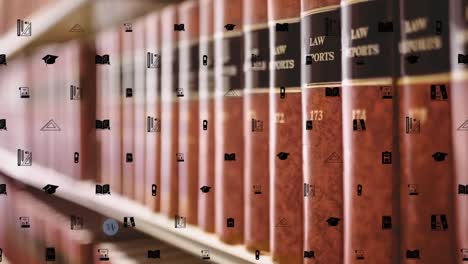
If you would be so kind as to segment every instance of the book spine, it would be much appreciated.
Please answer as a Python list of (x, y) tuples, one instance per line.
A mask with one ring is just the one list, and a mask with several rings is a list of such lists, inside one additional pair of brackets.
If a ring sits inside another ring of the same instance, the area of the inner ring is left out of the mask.
[(244, 0), (243, 4), (244, 36), (244, 76), (245, 82), (243, 103), (244, 119), (244, 174), (245, 220), (245, 243), (248, 249), (253, 250), (269, 251), (269, 177), (268, 173), (269, 167), (269, 115), (269, 97), (268, 93), (269, 83), (269, 34), (267, 10), (267, 0), (261, 0), (253, 2)]
[(398, 195), (395, 194), (398, 189), (394, 177), (394, 163), (392, 157), (397, 157), (393, 144), (394, 110), (393, 96), (395, 68), (395, 31), (381, 29), (381, 24), (392, 23), (396, 27), (396, 2), (392, 0), (382, 1), (342, 1), (341, 29), (342, 37), (342, 118), (344, 170), (343, 169), (344, 189), (344, 259), (345, 263), (354, 263), (358, 260), (383, 263), (396, 263), (400, 260), (394, 252), (395, 246), (398, 241), (395, 224), (398, 213), (397, 207)]
[[(146, 155), (145, 186), (144, 190), (146, 203), (148, 207), (155, 211), (160, 211), (160, 196), (159, 192), (160, 184), (160, 153), (161, 149), (160, 130), (161, 115), (160, 110), (160, 91), (161, 67), (160, 60), (161, 56), (160, 37), (160, 20), (158, 14), (151, 13), (146, 19), (146, 51), (152, 59), (157, 59), (155, 68), (147, 67), (146, 72), (146, 117), (150, 119), (152, 126), (146, 128)], [(153, 183), (156, 188), (153, 194)], [(153, 57), (157, 54), (157, 58)]]
[(198, 46), (199, 32), (199, 6), (197, 1), (186, 1), (180, 5), (178, 10), (180, 17), (178, 23), (182, 23), (187, 27), (186, 31), (180, 31), (179, 36), (179, 63), (180, 67), (179, 74), (179, 89), (184, 89), (178, 91), (179, 113), (180, 113), (178, 138), (179, 140), (179, 152), (183, 154), (184, 161), (178, 163), (179, 177), (179, 213), (186, 218), (188, 223), (193, 224), (197, 224), (198, 216), (198, 194), (200, 191), (198, 185), (198, 135), (199, 129), (198, 88), (199, 44)]
[[(450, 103), (453, 97), (450, 82), (448, 1), (400, 1), (401, 27), (401, 40), (399, 44), (401, 73), (398, 85), (399, 101), (399, 133), (401, 166), (400, 171), (401, 191), (400, 195), (401, 207), (401, 250), (403, 254), (410, 250), (418, 250), (421, 261), (428, 263), (455, 263), (455, 250), (453, 241), (455, 232), (453, 208), (453, 154), (451, 144), (451, 118)], [(412, 122), (412, 129), (406, 133), (405, 121), (408, 116)], [(428, 225), (434, 219), (436, 225)], [(408, 254), (402, 257), (408, 259)]]
[(148, 185), (145, 181), (145, 164), (146, 160), (145, 153), (147, 145), (146, 142), (146, 104), (145, 100), (146, 90), (147, 89), (145, 81), (146, 68), (145, 63), (146, 58), (145, 45), (145, 36), (146, 28), (144, 19), (140, 17), (133, 25), (133, 33), (129, 33), (133, 35), (134, 61), (134, 79), (133, 83), (134, 109), (134, 126), (134, 142), (133, 142), (135, 151), (134, 154), (134, 194), (135, 200), (143, 204), (145, 200), (145, 191)]
[(462, 36), (467, 33), (468, 23), (468, 18), (466, 14), (468, 7), (468, 1), (458, 0), (449, 1), (450, 11), (449, 15), (451, 26), (450, 30), (451, 50), (451, 68), (452, 72), (451, 93), (451, 120), (454, 172), (454, 186), (452, 190), (455, 194), (454, 202), (455, 244), (457, 252), (457, 263), (462, 263), (468, 261), (468, 235), (468, 226), (464, 223), (468, 222), (468, 191), (468, 176), (465, 171), (468, 171), (468, 163), (465, 162), (468, 155), (468, 118), (468, 107), (465, 106), (468, 99), (468, 67), (467, 69), (468, 58), (464, 58), (468, 53), (468, 40)]
[[(215, 207), (215, 228), (222, 241), (233, 244), (243, 242), (244, 230), (244, 198), (243, 191), (244, 187), (243, 180), (243, 156), (242, 99), (242, 41), (242, 4), (241, 0), (231, 1), (222, 0), (214, 2), (214, 11), (216, 15), (214, 19), (215, 31), (215, 57), (220, 59), (215, 61), (215, 99), (214, 106), (216, 110), (214, 126), (215, 132), (215, 185), (214, 189), (216, 202)], [(225, 31), (224, 26), (229, 23), (235, 25), (233, 31)]]
[[(199, 12), (200, 31), (199, 58), (197, 59), (202, 61), (199, 67), (199, 118), (200, 122), (199, 129), (199, 168), (198, 172), (199, 180), (199, 187), (206, 186), (213, 188), (215, 183), (214, 170), (214, 119), (214, 104), (213, 100), (214, 86), (214, 61), (213, 22), (213, 0), (201, 0)], [(214, 189), (206, 193), (199, 193), (198, 200), (198, 225), (204, 230), (208, 232), (214, 232), (214, 220), (215, 216), (214, 211), (215, 206), (214, 193)]]
[(161, 211), (170, 217), (174, 217), (178, 212), (178, 166), (177, 162), (178, 142), (178, 120), (179, 116), (178, 109), (178, 104), (176, 95), (176, 91), (178, 87), (178, 78), (176, 78), (178, 71), (178, 60), (177, 37), (173, 30), (173, 25), (177, 23), (178, 19), (177, 11), (175, 6), (169, 6), (162, 10), (161, 15), (162, 49), (161, 96), (161, 140), (161, 158)]
[[(300, 69), (300, 1), (269, 0), (268, 14), (270, 29), (270, 58), (272, 67), (270, 71), (269, 114), (271, 122), (269, 136), (270, 208), (270, 250), (274, 260), (280, 263), (303, 263), (303, 203), (302, 188), (303, 184), (302, 167), (302, 145)], [(288, 22), (288, 31), (276, 30), (276, 23), (283, 24)]]
[[(313, 251), (314, 258), (305, 258), (303, 263), (342, 263), (343, 257), (343, 173), (342, 146), (341, 57), (340, 6), (340, 1), (302, 0), (301, 30), (302, 34), (302, 107), (303, 159), (304, 185), (304, 251)], [(340, 219), (336, 224), (326, 221), (330, 219)]]

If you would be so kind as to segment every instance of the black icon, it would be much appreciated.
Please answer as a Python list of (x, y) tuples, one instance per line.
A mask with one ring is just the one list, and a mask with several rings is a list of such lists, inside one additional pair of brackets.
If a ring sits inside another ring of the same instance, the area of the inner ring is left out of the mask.
[(68, 31), (71, 32), (76, 32), (74, 33), (84, 32), (84, 29), (80, 26), (82, 25), (76, 24)]
[(327, 222), (329, 226), (337, 226), (339, 223), (340, 219), (335, 217), (331, 217), (327, 219), (326, 222)]
[(81, 88), (74, 85), (70, 85), (70, 100), (80, 100), (81, 98)]
[(304, 183), (303, 187), (304, 197), (314, 197), (315, 195), (315, 185), (310, 184), (306, 183)]
[(325, 161), (325, 163), (341, 163), (343, 162), (341, 157), (335, 152), (333, 152)]
[(258, 195), (262, 193), (262, 186), (260, 185), (253, 185), (253, 188), (254, 194)]
[(227, 24), (224, 26), (226, 30), (230, 31), (234, 30), (234, 29), (236, 25), (232, 24)]
[(151, 187), (152, 192), (152, 196), (156, 196), (157, 194), (157, 185), (156, 184), (152, 184), (152, 189)]
[(435, 161), (439, 162), (444, 161), (446, 156), (449, 154), (441, 152), (436, 152), (431, 156), (433, 157)]
[(25, 151), (21, 149), (18, 149), (17, 152), (17, 162), (18, 166), (31, 166), (32, 164), (32, 152), (28, 151)]
[(133, 162), (133, 154), (131, 153), (126, 153), (126, 162), (129, 163)]
[(227, 218), (227, 227), (229, 228), (233, 228), (234, 226), (234, 218)]
[(406, 61), (410, 64), (414, 64), (418, 62), (419, 62), (419, 56), (415, 55), (409, 55), (407, 56), (406, 57)]
[(283, 152), (279, 152), (277, 155), (277, 157), (281, 160), (286, 160), (288, 158), (289, 154), (290, 153)]
[(174, 31), (185, 31), (185, 25), (183, 24), (174, 24)]
[(462, 124), (456, 129), (459, 131), (468, 131), (468, 120), (465, 120), (463, 124)]
[(258, 260), (260, 259), (260, 252), (261, 251), (257, 250), (255, 252), (255, 259)]
[(7, 130), (6, 121), (6, 119), (0, 119), (0, 130)]
[(263, 121), (251, 118), (253, 119), (251, 119), (251, 123), (252, 127), (251, 128), (252, 132), (262, 132), (263, 130)]
[(436, 30), (435, 30), (437, 35), (441, 35), (442, 33), (442, 22), (439, 20), (437, 20), (436, 23)]
[(30, 94), (29, 87), (19, 87), (20, 93), (20, 98), (29, 98), (30, 96)]
[[(468, 185), (464, 185), (460, 184), (458, 186), (458, 194), (468, 194)], [(2, 194), (1, 189), (2, 191), (1, 184), (0, 186), (0, 194)], [(6, 192), (5, 193), (6, 195)]]
[(463, 248), (460, 250), (462, 254), (462, 260), (464, 261), (468, 261), (468, 250), (467, 248)]
[(313, 128), (313, 124), (312, 120), (306, 120), (306, 130), (312, 130)]
[(59, 186), (48, 184), (42, 188), (46, 193), (50, 194), (54, 194), (56, 191), (56, 190)]
[(0, 54), (0, 65), (7, 65), (6, 54)]
[(202, 60), (204, 66), (207, 66), (208, 64), (208, 56), (207, 55), (203, 55)]
[(182, 153), (178, 153), (176, 154), (177, 158), (177, 162), (184, 162), (184, 154)]
[(177, 91), (177, 97), (184, 97), (184, 89), (182, 88), (178, 88)]
[[(468, 64), (468, 55), (460, 54), (458, 54), (458, 63), (461, 64)], [(1, 61), (1, 54), (0, 57), (0, 64), (2, 64)]]
[(96, 120), (96, 129), (109, 129), (110, 131), (110, 120), (108, 119), (103, 119), (105, 120), (100, 121), (102, 120)]
[(107, 249), (98, 249), (99, 256), (99, 260), (102, 261), (109, 261), (109, 250)]
[(98, 64), (109, 64), (110, 66), (110, 59), (108, 54), (107, 54), (100, 56), (101, 55), (96, 55), (95, 58), (95, 63)]
[(406, 118), (406, 133), (409, 134), (419, 134), (420, 132), (420, 121), (415, 118), (412, 118), (408, 116)]
[(135, 222), (134, 217), (124, 217), (124, 227), (126, 228), (132, 226), (130, 227), (135, 227)]
[[(448, 223), (447, 218), (445, 214), (437, 215), (433, 215), (435, 214), (431, 215), (431, 228), (432, 230), (436, 230), (443, 231), (448, 229)], [(439, 219), (438, 221), (438, 217), (439, 215)]]
[(56, 259), (55, 252), (55, 248), (46, 248), (46, 257), (45, 255), (46, 261), (55, 261)]
[(0, 184), (0, 195), (7, 195), (6, 186), (6, 184)]
[(147, 68), (159, 68), (160, 66), (160, 57), (159, 55), (155, 53), (147, 52)]
[(408, 189), (409, 195), (413, 196), (416, 195), (418, 195), (419, 194), (417, 188), (417, 184), (408, 184), (407, 187), (408, 185)]
[(366, 259), (364, 257), (364, 251), (362, 250), (355, 250), (355, 255), (357, 260), (362, 260)]
[(353, 131), (365, 131), (366, 129), (365, 120), (363, 119), (353, 119)]
[(132, 25), (131, 23), (124, 23), (123, 26), (124, 24), (125, 32), (133, 32)]
[(79, 163), (79, 154), (80, 153), (76, 152), (74, 154), (74, 163)]
[(225, 161), (235, 161), (236, 159), (235, 153), (225, 153), (224, 158)]
[(131, 88), (126, 88), (126, 93), (125, 93), (127, 98), (134, 96), (133, 95), (133, 89)]
[(202, 259), (207, 260), (211, 259), (210, 258), (209, 250), (203, 249), (205, 250), (201, 250)]
[(280, 98), (283, 99), (286, 97), (286, 88), (284, 87), (280, 87)]
[(325, 96), (330, 97), (335, 97), (340, 96), (340, 91), (339, 87), (326, 87), (325, 90)]
[(363, 186), (360, 184), (358, 184), (357, 187), (357, 194), (358, 196), (362, 196), (362, 192)]
[(393, 97), (393, 95), (392, 86), (381, 86), (380, 88), (380, 92), (382, 99), (392, 99)]
[(391, 216), (382, 216), (382, 229), (391, 229), (392, 227), (392, 221)]
[(175, 228), (185, 228), (186, 226), (186, 217), (181, 217), (183, 216), (176, 215), (175, 218)]
[(204, 193), (208, 193), (210, 191), (211, 187), (209, 186), (203, 186), (199, 189)]
[(313, 250), (312, 252), (311, 250), (309, 251), (304, 251), (303, 254), (304, 258), (315, 258), (315, 254)]
[(109, 184), (105, 184), (101, 185), (96, 184), (96, 194), (111, 194), (110, 191), (110, 186)]
[(23, 217), (19, 217), (20, 223), (20, 227), (23, 228), (30, 228), (30, 221), (29, 217), (27, 217), (21, 216)]
[[(430, 86), (431, 100), (440, 101), (444, 101), (448, 100), (448, 95), (446, 87), (443, 83), (442, 85), (432, 85)], [(437, 89), (438, 88), (440, 89)]]
[(378, 32), (393, 32), (393, 23), (391, 22), (379, 22), (378, 25)]
[(147, 132), (160, 132), (160, 129), (161, 125), (160, 120), (151, 116), (147, 116)]
[(409, 259), (419, 259), (420, 257), (420, 253), (418, 249), (414, 249), (416, 250), (407, 250), (406, 253), (406, 258)]
[(2, 262), (2, 256), (3, 252), (2, 248), (0, 248), (0, 262)]
[(57, 123), (52, 119), (51, 119), (39, 130), (44, 131), (59, 131), (61, 130)]
[(82, 230), (84, 225), (83, 222), (83, 218), (80, 216), (71, 215), (70, 218), (70, 226), (71, 230)]
[(383, 164), (392, 164), (392, 153), (387, 151), (383, 151), (385, 152), (382, 152), (382, 157), (381, 155), (382, 163)]
[(306, 55), (306, 63), (304, 64), (309, 65), (311, 65), (313, 61), (312, 60), (312, 56), (310, 55)]
[(58, 56), (47, 54), (49, 55), (44, 56), (42, 59), (42, 61), (43, 59), (46, 65), (50, 64), (54, 64), (56, 60), (58, 57)]
[(156, 259), (157, 257), (159, 260), (160, 256), (160, 250), (148, 250), (147, 253), (147, 257), (150, 258)]
[(289, 24), (287, 23), (276, 23), (275, 28), (277, 33), (278, 32), (287, 32), (289, 28)]
[(207, 120), (203, 120), (202, 123), (203, 130), (207, 131), (206, 130), (208, 129), (208, 121)]
[(252, 68), (261, 69), (263, 69), (264, 65), (265, 65), (263, 59), (261, 55), (253, 54), (251, 54), (251, 64)]
[(22, 19), (17, 19), (17, 36), (31, 36), (32, 34), (32, 24), (30, 21), (20, 20)]

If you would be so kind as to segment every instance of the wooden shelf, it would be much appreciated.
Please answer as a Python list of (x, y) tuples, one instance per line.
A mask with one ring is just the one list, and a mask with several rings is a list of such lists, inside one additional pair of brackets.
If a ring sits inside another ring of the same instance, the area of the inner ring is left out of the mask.
[(108, 217), (114, 218), (121, 222), (124, 216), (131, 216), (135, 217), (136, 229), (167, 243), (200, 257), (202, 249), (209, 249), (211, 260), (217, 263), (255, 263), (260, 264), (273, 263), (271, 257), (262, 255), (259, 260), (255, 260), (255, 254), (246, 250), (245, 246), (237, 245), (228, 245), (220, 241), (217, 236), (205, 232), (195, 226), (189, 225), (185, 228), (174, 228), (174, 219), (171, 219), (161, 214), (153, 212), (143, 205), (112, 192), (112, 185), (111, 188), (111, 195), (102, 195), (100, 196), (95, 194), (95, 183), (89, 182), (78, 181), (48, 168), (35, 164), (33, 158), (33, 166), (17, 166), (17, 158), (15, 154), (0, 148), (0, 172), (13, 179), (30, 186), (40, 189), (47, 184), (52, 184), (60, 186), (54, 195), (97, 212)]

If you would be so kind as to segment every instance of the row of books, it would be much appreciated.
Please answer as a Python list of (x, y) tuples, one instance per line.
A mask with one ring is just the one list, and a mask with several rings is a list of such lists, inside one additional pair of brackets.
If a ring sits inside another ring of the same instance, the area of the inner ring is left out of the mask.
[[(131, 33), (120, 26), (97, 34), (95, 43), (80, 41), (49, 46), (16, 60), (0, 71), (9, 89), (2, 89), (2, 98), (9, 98), (1, 111), (12, 120), (7, 132), (1, 131), (2, 146), (15, 152), (23, 145), (32, 149), (34, 161), (81, 180), (91, 180), (110, 185), (112, 191), (145, 204), (153, 210), (171, 217), (184, 217), (186, 221), (218, 235), (222, 241), (232, 244), (242, 243), (251, 251), (269, 252), (278, 263), (322, 262), (327, 263), (354, 263), (361, 260), (371, 263), (409, 262), (418, 259), (427, 263), (461, 263), (468, 258), (467, 214), (466, 171), (468, 117), (465, 54), (466, 6), (462, 1), (345, 1), (293, 0), (219, 1), (199, 0), (171, 6), (133, 21)], [(29, 99), (21, 99), (14, 88), (26, 82), (35, 89)], [(61, 129), (60, 133), (38, 132), (51, 118)], [(81, 100), (69, 100), (68, 87), (75, 85), (81, 89)], [(41, 59), (46, 53), (60, 56), (54, 65), (44, 65)], [(96, 55), (108, 59), (108, 63), (96, 64)], [(74, 152), (81, 154), (79, 163), (74, 162)]]

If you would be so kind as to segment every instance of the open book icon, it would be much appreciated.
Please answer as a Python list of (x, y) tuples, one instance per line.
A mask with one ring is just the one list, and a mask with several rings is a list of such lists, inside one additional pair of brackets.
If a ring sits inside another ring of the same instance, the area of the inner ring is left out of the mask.
[(96, 194), (110, 194), (110, 185), (108, 184), (98, 185), (97, 183), (96, 188)]

